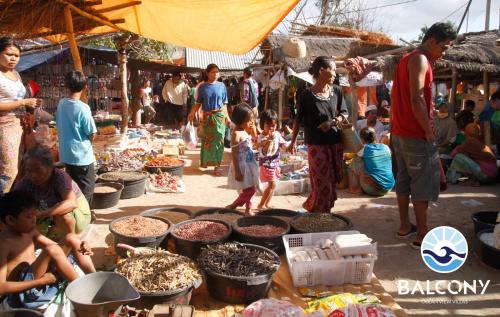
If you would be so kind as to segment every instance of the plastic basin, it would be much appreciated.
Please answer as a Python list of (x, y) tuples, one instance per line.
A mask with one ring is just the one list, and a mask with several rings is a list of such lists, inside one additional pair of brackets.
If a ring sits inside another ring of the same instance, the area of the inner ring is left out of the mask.
[(12, 310), (5, 311), (1, 311), (0, 313), (0, 317), (43, 317), (43, 314), (37, 311), (28, 309), (10, 309)]
[(97, 188), (106, 186), (115, 188), (116, 190), (115, 192), (107, 193), (98, 193), (94, 192), (92, 200), (92, 209), (103, 209), (110, 208), (118, 204), (124, 185), (114, 182), (105, 182), (103, 183), (98, 183), (94, 186)]
[(123, 305), (129, 302), (140, 298), (140, 294), (134, 289), (126, 278), (119, 274), (111, 272), (99, 272), (86, 275), (70, 283), (66, 289), (65, 294), (71, 302), (74, 307), (76, 314), (80, 317), (108, 317), (109, 313), (113, 313), (117, 314)]
[(494, 228), (499, 212), (493, 211), (481, 211), (473, 214), (471, 217), (473, 221), (474, 225), (474, 230), (476, 234), (481, 231), (486, 229), (490, 229)]
[[(204, 270), (206, 278), (206, 283), (209, 294), (213, 297), (219, 300), (230, 303), (239, 304), (248, 304), (262, 298), (266, 297), (270, 287), (274, 273), (278, 270), (279, 266), (274, 272), (267, 274), (249, 277), (238, 277), (221, 274), (208, 270)], [(278, 255), (273, 251), (258, 245), (248, 244), (244, 244), (245, 246), (260, 249), (273, 254), (277, 260), (277, 261), (281, 263)]]
[[(240, 218), (233, 223), (233, 230), (236, 232), (237, 240), (244, 243), (250, 243), (262, 246), (271, 250), (279, 254), (283, 253), (285, 251), (282, 239), (283, 235), (287, 234), (290, 230), (290, 225), (285, 221), (281, 219), (275, 217), (267, 216), (248, 216)], [(252, 226), (254, 225), (271, 225), (283, 228), (283, 232), (277, 235), (267, 236), (257, 236), (251, 235), (241, 232), (240, 228), (245, 227)]]
[(494, 229), (485, 229), (479, 232), (478, 232), (476, 236), (479, 241), (480, 245), (480, 249), (479, 252), (481, 260), (486, 264), (492, 267), (500, 270), (500, 249), (497, 249), (487, 244), (480, 239), (480, 236), (485, 233), (492, 233)]
[(159, 217), (150, 216), (146, 216), (147, 218), (151, 218), (159, 220), (164, 222), (168, 224), (168, 228), (165, 233), (157, 236), (136, 237), (128, 236), (122, 234), (117, 232), (113, 228), (113, 224), (128, 218), (132, 216), (126, 216), (113, 220), (109, 225), (109, 231), (113, 234), (115, 250), (118, 255), (123, 258), (127, 257), (127, 251), (121, 248), (117, 248), (116, 245), (120, 243), (128, 245), (134, 247), (138, 247), (155, 248), (159, 246), (168, 235), (172, 228), (172, 224), (169, 220)]

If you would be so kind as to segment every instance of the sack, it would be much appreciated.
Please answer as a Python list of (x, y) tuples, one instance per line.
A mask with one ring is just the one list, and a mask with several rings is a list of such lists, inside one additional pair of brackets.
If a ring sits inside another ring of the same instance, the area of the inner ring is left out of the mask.
[(345, 119), (340, 123), (341, 133), (341, 139), (344, 153), (357, 153), (363, 146), (362, 142), (357, 132), (354, 128), (354, 126)]
[(186, 146), (186, 148), (191, 150), (196, 149), (197, 145), (197, 132), (192, 122), (188, 122), (183, 132), (183, 139)]
[(282, 49), (283, 53), (289, 57), (294, 58), (304, 58), (306, 55), (306, 45), (304, 41), (296, 37), (293, 37), (286, 40), (285, 41), (282, 45)]

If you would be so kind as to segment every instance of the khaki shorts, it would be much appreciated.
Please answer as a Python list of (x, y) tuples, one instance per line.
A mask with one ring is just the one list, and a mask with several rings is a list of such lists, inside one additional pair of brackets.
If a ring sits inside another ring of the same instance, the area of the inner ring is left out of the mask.
[(439, 156), (438, 151), (436, 146), (429, 144), (426, 140), (400, 136), (398, 135), (391, 135), (391, 139), (395, 156), (397, 169), (396, 186), (395, 185), (396, 193), (411, 196), (412, 201), (417, 202), (437, 201), (439, 195), (440, 167)]

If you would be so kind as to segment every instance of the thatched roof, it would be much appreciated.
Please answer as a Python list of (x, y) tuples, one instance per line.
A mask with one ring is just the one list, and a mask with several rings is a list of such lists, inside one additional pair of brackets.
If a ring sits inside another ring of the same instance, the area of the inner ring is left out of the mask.
[(354, 38), (358, 38), (363, 41), (368, 43), (375, 44), (382, 44), (393, 45), (394, 43), (390, 37), (385, 34), (381, 33), (364, 31), (348, 28), (336, 26), (324, 25), (308, 25), (302, 33), (302, 35), (309, 36), (318, 36), (337, 37)]
[(494, 31), (469, 33), (460, 36), (458, 43), (448, 50), (447, 50), (445, 55), (439, 60), (435, 64), (437, 68), (450, 68), (455, 67), (459, 70), (478, 72), (486, 71), (490, 73), (500, 73), (500, 47), (496, 46), (496, 41), (500, 39), (500, 30), (492, 30)]
[(285, 56), (281, 49), (284, 42), (290, 38), (290, 36), (276, 35), (269, 35), (262, 45), (261, 49), (264, 55), (263, 63), (269, 64), (272, 50), (272, 55), (273, 63), (278, 62), (284, 62), (294, 70), (299, 72), (308, 70), (313, 60), (319, 56), (333, 56), (338, 60), (342, 60), (346, 58), (365, 55), (388, 50), (393, 49), (398, 46), (383, 44), (375, 44), (363, 42), (358, 38), (319, 37), (317, 36), (296, 36), (305, 42), (307, 49), (306, 58), (292, 58)]

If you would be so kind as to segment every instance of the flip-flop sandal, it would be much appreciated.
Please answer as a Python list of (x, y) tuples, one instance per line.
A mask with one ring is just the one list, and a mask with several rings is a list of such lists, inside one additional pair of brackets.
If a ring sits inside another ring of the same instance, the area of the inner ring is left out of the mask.
[(421, 242), (413, 241), (410, 245), (413, 249), (420, 250), (421, 248)]
[(412, 224), (411, 223), (411, 228), (409, 232), (403, 235), (399, 234), (399, 232), (396, 232), (395, 237), (398, 239), (407, 239), (409, 238), (417, 233), (417, 229), (416, 225)]

